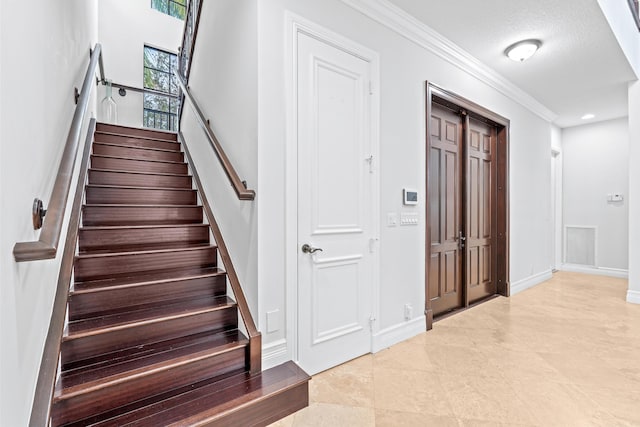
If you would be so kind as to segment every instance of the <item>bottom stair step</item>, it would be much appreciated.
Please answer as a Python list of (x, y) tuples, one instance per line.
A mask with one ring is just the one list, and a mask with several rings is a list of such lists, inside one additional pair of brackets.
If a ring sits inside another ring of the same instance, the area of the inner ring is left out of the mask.
[(237, 426), (250, 427), (265, 426), (301, 409), (308, 406), (308, 382), (310, 377), (292, 361), (253, 375), (246, 372), (213, 382), (201, 382), (197, 388), (183, 389), (180, 393), (170, 396), (141, 408), (135, 409), (103, 420), (87, 419), (72, 426), (114, 427), (127, 426), (133, 427), (152, 426)]

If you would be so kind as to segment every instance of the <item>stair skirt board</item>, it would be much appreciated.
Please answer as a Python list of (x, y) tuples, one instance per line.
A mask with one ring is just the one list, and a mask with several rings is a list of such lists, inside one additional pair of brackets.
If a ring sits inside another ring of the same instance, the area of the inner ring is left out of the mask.
[(238, 308), (234, 300), (229, 297), (226, 272), (218, 266), (218, 253), (207, 224), (176, 134), (104, 124), (98, 124), (95, 132), (74, 266), (74, 282), (67, 301), (68, 321), (61, 341), (60, 368), (51, 407), (51, 426), (91, 426), (228, 425), (257, 426), (267, 425), (308, 405), (308, 375), (291, 361), (258, 373), (249, 371), (250, 341), (239, 329)]

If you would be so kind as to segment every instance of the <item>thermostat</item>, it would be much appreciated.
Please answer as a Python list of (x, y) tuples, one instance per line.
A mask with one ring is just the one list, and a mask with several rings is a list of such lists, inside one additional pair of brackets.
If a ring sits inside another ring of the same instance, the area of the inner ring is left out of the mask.
[(418, 192), (415, 190), (407, 189), (403, 189), (403, 204), (406, 205), (416, 205), (418, 202)]

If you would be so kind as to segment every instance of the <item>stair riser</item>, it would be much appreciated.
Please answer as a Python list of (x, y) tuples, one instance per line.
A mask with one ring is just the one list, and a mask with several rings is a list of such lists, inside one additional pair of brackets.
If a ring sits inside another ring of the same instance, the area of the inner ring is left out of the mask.
[(131, 378), (127, 381), (119, 384), (97, 390), (55, 403), (53, 410), (53, 416), (56, 425), (77, 421), (95, 414), (105, 412), (134, 401), (210, 378), (216, 377), (243, 368), (245, 364), (244, 355), (245, 351), (242, 347), (225, 353), (189, 363), (171, 370), (153, 373), (137, 378)]
[(97, 155), (101, 155), (121, 157), (132, 159), (147, 160), (155, 160), (179, 162), (183, 162), (184, 160), (183, 153), (176, 151), (163, 151), (140, 148), (132, 148), (114, 145), (108, 145), (97, 143), (93, 143), (93, 154)]
[(113, 172), (94, 170), (89, 170), (88, 184), (101, 185), (129, 186), (140, 187), (179, 188), (192, 188), (192, 178), (189, 176), (156, 175), (137, 173), (117, 172)]
[(151, 225), (178, 224), (186, 224), (201, 223), (203, 220), (203, 214), (202, 207), (197, 206), (191, 207), (146, 207), (142, 208), (136, 207), (96, 206), (84, 206), (82, 220), (84, 226)]
[(179, 268), (198, 267), (215, 267), (217, 259), (216, 247), (206, 247), (195, 250), (180, 250), (156, 253), (142, 253), (120, 254), (111, 256), (89, 257), (77, 257), (74, 266), (75, 281), (95, 280), (123, 275), (127, 275), (145, 272), (154, 272)]
[(168, 132), (157, 131), (146, 129), (130, 128), (102, 123), (98, 123), (96, 129), (99, 132), (103, 132), (119, 134), (129, 136), (138, 136), (148, 138), (155, 138), (163, 140), (177, 141), (177, 134)]
[[(308, 384), (304, 383), (290, 389), (285, 392), (276, 394), (229, 413), (198, 423), (198, 427), (246, 426), (259, 427), (267, 426), (279, 420), (308, 406), (309, 399), (308, 390)], [(174, 427), (181, 425), (181, 423), (170, 424)], [(141, 426), (145, 424), (141, 423), (132, 426)]]
[(226, 275), (216, 276), (148, 285), (123, 288), (117, 288), (99, 292), (72, 294), (69, 300), (69, 317), (71, 321), (87, 317), (93, 317), (133, 308), (142, 308), (156, 304), (167, 304), (175, 301), (215, 296), (223, 296), (226, 292)]
[(153, 343), (208, 331), (214, 331), (228, 329), (237, 327), (237, 309), (234, 305), (230, 307), (200, 314), (147, 324), (132, 324), (125, 328), (119, 329), (108, 329), (101, 333), (89, 336), (70, 338), (65, 338), (62, 343), (61, 352), (62, 365), (64, 370), (72, 363), (100, 356), (100, 355), (125, 349), (130, 347)]
[(116, 249), (124, 248), (134, 246), (139, 247), (147, 245), (152, 247), (156, 247), (164, 245), (181, 245), (209, 243), (209, 230), (207, 225), (201, 225), (199, 226), (184, 226), (153, 228), (127, 228), (105, 229), (85, 229), (81, 228), (79, 231), (79, 250), (83, 252), (95, 250)]
[(112, 144), (145, 148), (160, 149), (176, 151), (180, 151), (180, 144), (176, 142), (157, 140), (132, 137), (119, 135), (105, 134), (96, 132), (94, 138), (94, 142), (102, 142)]
[(88, 186), (86, 189), (86, 202), (89, 204), (146, 204), (169, 205), (195, 205), (197, 202), (197, 194), (195, 190), (183, 189), (147, 189), (95, 187)]
[(151, 161), (125, 159), (119, 158), (103, 157), (92, 155), (91, 158), (91, 168), (96, 169), (104, 169), (122, 171), (156, 173), (177, 174), (187, 175), (188, 171), (187, 165), (183, 163), (170, 163)]

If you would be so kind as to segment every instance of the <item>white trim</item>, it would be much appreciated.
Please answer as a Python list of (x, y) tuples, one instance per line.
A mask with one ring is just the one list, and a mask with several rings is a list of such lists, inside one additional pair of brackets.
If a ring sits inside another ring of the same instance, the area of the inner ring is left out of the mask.
[(277, 366), (290, 360), (288, 356), (287, 341), (286, 339), (281, 339), (276, 341), (269, 343), (263, 345), (262, 350), (262, 366), (263, 370), (268, 369), (272, 367)]
[(346, 4), (425, 49), (433, 53), (528, 109), (549, 122), (553, 122), (558, 116), (533, 97), (455, 44), (425, 24), (398, 7), (386, 0), (341, 0)]
[(384, 349), (411, 338), (421, 333), (426, 332), (426, 317), (423, 315), (407, 321), (384, 329), (372, 336), (372, 353), (378, 352)]
[(540, 273), (533, 275), (521, 280), (511, 283), (510, 290), (510, 296), (513, 296), (548, 280), (552, 278), (552, 270), (547, 270)]
[(628, 279), (629, 273), (627, 269), (608, 268), (604, 267), (587, 266), (575, 264), (563, 263), (560, 268), (561, 271), (573, 272), (596, 275)]
[[(297, 142), (297, 85), (297, 35), (303, 33), (355, 56), (371, 64), (371, 84), (374, 89), (371, 98), (370, 125), (371, 153), (375, 162), (379, 162), (372, 168), (375, 172), (372, 184), (371, 207), (373, 242), (379, 242), (380, 230), (380, 184), (379, 163), (380, 91), (375, 89), (380, 87), (380, 61), (378, 53), (343, 36), (289, 11), (285, 11), (285, 85), (287, 128), (286, 143), (285, 192), (285, 261), (286, 325), (286, 343), (288, 359), (299, 361), (298, 344), (298, 238), (297, 207), (298, 203), (297, 186), (298, 175), (297, 166), (298, 161)], [(380, 250), (376, 246), (373, 254), (372, 317), (377, 318), (379, 312)]]
[(626, 301), (629, 303), (636, 304), (640, 304), (640, 291), (630, 290), (628, 290), (627, 295)]

